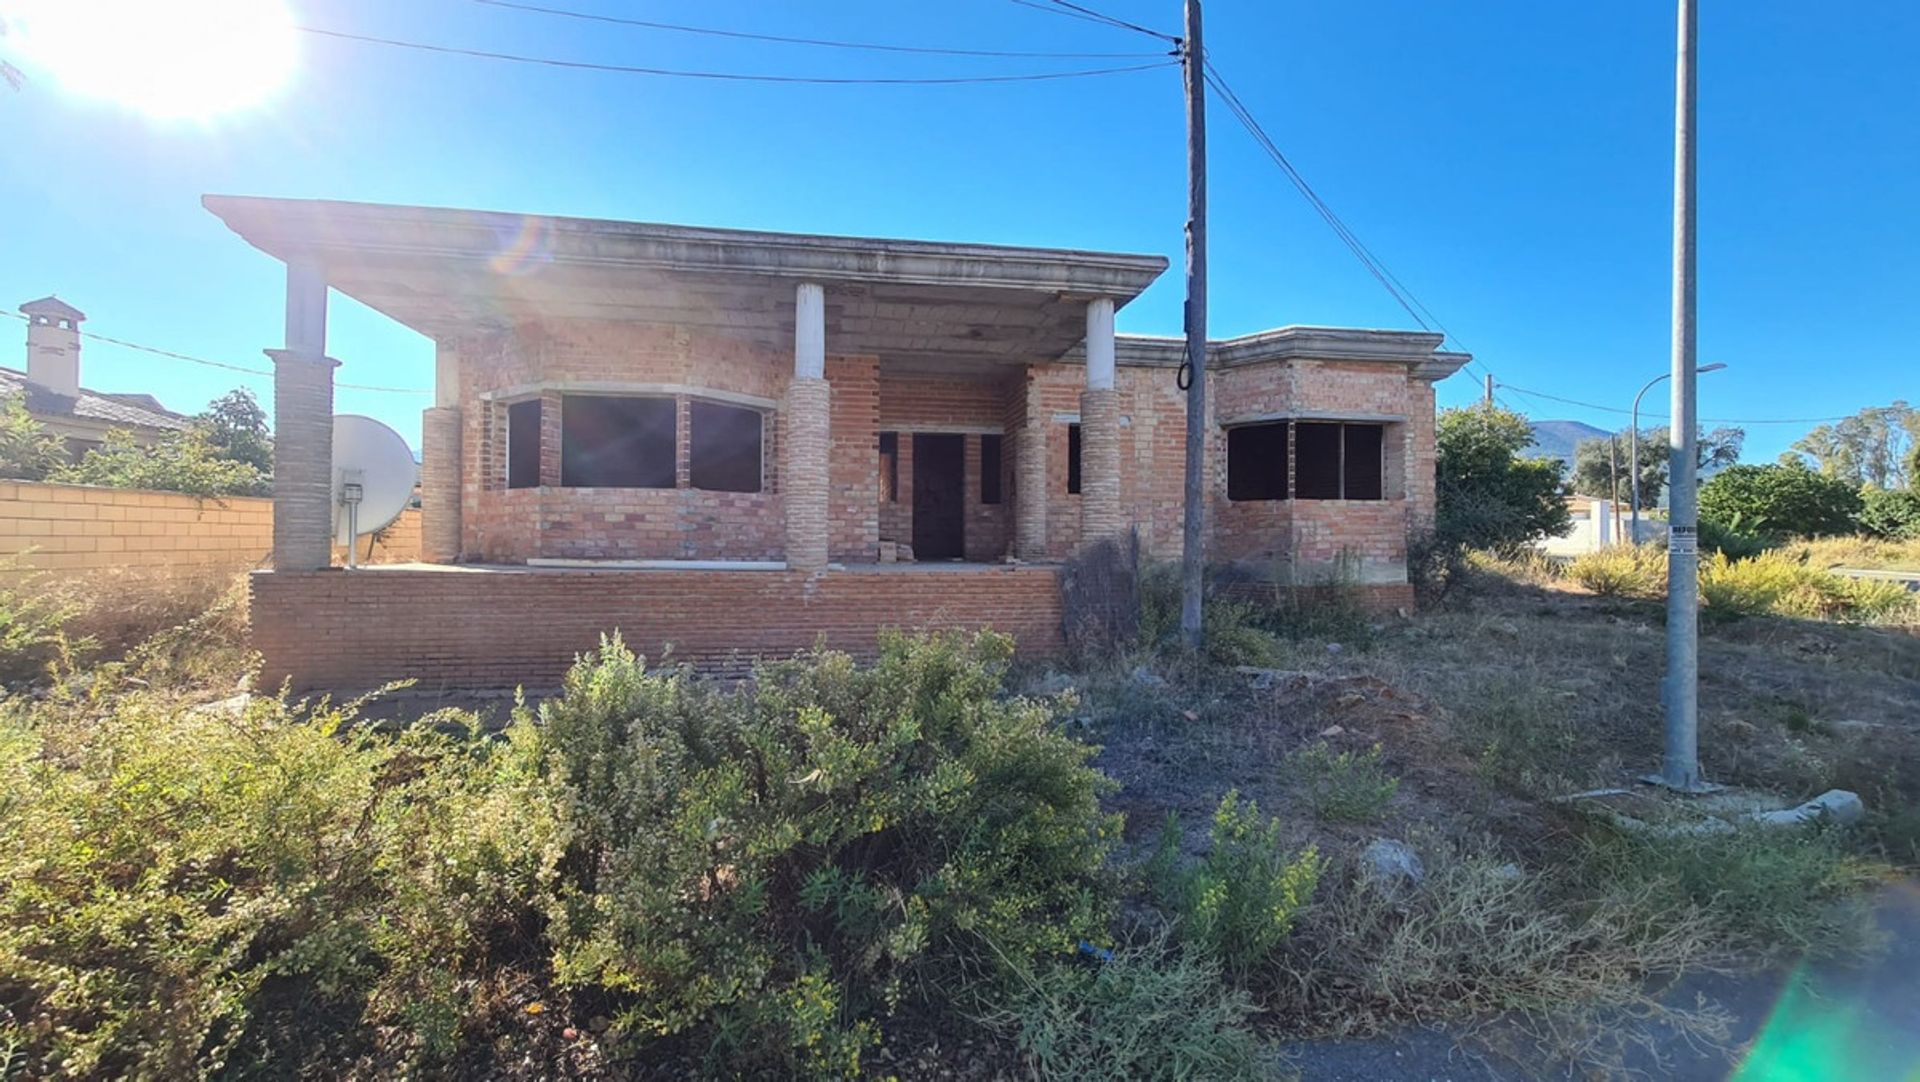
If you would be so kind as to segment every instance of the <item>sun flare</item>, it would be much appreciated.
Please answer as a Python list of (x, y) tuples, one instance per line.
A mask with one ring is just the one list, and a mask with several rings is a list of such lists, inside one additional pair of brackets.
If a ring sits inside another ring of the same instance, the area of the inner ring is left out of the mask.
[(8, 44), (31, 72), (38, 70), (68, 93), (112, 101), (158, 118), (201, 119), (249, 108), (266, 101), (289, 78), (295, 59), (294, 29), (289, 11), (279, 0), (0, 0)]

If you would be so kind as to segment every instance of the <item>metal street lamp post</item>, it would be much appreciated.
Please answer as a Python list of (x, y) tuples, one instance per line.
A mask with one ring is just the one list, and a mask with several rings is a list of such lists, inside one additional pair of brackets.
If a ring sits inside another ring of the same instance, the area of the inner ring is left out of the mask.
[[(1661, 382), (1671, 378), (1671, 372), (1661, 374), (1643, 386), (1633, 401), (1631, 416), (1629, 460), (1630, 486), (1630, 522), (1629, 543), (1635, 545), (1639, 543), (1638, 535), (1640, 502), (1640, 471), (1638, 467), (1638, 411), (1642, 399), (1647, 391)], [(1697, 373), (1713, 372), (1728, 367), (1723, 363), (1715, 363), (1697, 368)]]

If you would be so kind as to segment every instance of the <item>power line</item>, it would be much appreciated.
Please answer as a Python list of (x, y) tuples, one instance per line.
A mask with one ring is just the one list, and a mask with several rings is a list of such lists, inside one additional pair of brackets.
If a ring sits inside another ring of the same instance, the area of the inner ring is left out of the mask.
[(725, 81), (833, 85), (943, 85), (1029, 82), (1128, 73), (1170, 66), (1174, 62), (1166, 60), (1143, 64), (1103, 68), (1002, 75), (955, 77), (814, 77), (671, 69), (570, 60), (455, 47), (343, 32), (302, 25), (297, 28), (304, 32), (331, 38), (427, 52), (561, 68), (629, 74)]
[[(195, 356), (129, 341), (89, 331), (76, 331), (81, 337), (153, 355), (219, 369), (263, 377), (273, 377), (273, 372)], [(422, 389), (376, 386), (340, 382), (334, 384), (337, 388), (388, 393), (425, 395), (432, 392)], [(0, 311), (0, 314), (26, 322), (31, 322), (27, 316), (12, 312)]]
[[(1605, 412), (1631, 416), (1633, 411), (1623, 408), (1592, 403), (1543, 392), (1534, 391), (1506, 383), (1496, 383), (1500, 387), (1531, 398), (1548, 400)], [(1720, 424), (1758, 425), (1763, 424), (1805, 424), (1828, 423), (1846, 420), (1845, 416), (1828, 417), (1743, 419), (1729, 418), (1700, 418), (1701, 421)], [(1640, 416), (1648, 418), (1664, 418), (1667, 414), (1641, 409)]]
[(1049, 3), (1042, 3), (1037, 0), (1012, 0), (1014, 4), (1049, 13), (1078, 19), (1113, 28), (1130, 30), (1173, 44), (1181, 42), (1179, 37), (1150, 29), (1065, 0), (1053, 0)]
[(1152, 53), (1009, 51), (915, 46), (786, 36), (687, 25), (607, 15), (505, 0), (471, 0), (479, 5), (573, 19), (667, 31), (747, 40), (843, 49), (898, 53), (1003, 58), (1048, 59), (1113, 59), (1140, 58), (1157, 55)]

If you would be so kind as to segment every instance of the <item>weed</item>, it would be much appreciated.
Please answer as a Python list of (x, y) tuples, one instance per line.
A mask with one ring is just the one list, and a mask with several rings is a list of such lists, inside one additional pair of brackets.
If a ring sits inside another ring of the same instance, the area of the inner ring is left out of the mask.
[(1595, 755), (1568, 711), (1565, 697), (1535, 683), (1511, 677), (1495, 677), (1478, 686), (1470, 698), (1455, 706), (1455, 732), (1466, 750), (1477, 759), (1482, 775), (1522, 795), (1542, 796), (1563, 793), (1575, 786), (1592, 764)]
[(1324, 740), (1290, 754), (1286, 762), (1286, 772), (1291, 783), (1321, 820), (1341, 822), (1371, 822), (1382, 816), (1399, 789), (1399, 779), (1388, 773), (1381, 763), (1382, 748), (1378, 743), (1364, 752), (1345, 751), (1335, 754)]
[(1724, 834), (1604, 834), (1590, 840), (1583, 854), (1583, 874), (1597, 889), (1624, 893), (1654, 922), (1682, 909), (1692, 909), (1707, 921), (1717, 942), (1748, 950), (1794, 956), (1854, 953), (1871, 943), (1871, 922), (1850, 896), (1876, 877), (1871, 867), (1849, 853), (1831, 832), (1748, 827)]
[(1261, 967), (1286, 939), (1300, 913), (1313, 896), (1324, 863), (1313, 846), (1292, 855), (1283, 850), (1278, 819), (1263, 820), (1254, 801), (1242, 802), (1236, 791), (1229, 791), (1222, 799), (1212, 820), (1209, 850), (1197, 864), (1182, 868), (1179, 861), (1181, 829), (1177, 815), (1170, 815), (1147, 871), (1164, 905), (1179, 917), (1179, 932), (1184, 942), (1219, 962), (1231, 972), (1241, 976)]
[(1645, 992), (1645, 978), (1718, 963), (1708, 923), (1685, 905), (1649, 921), (1641, 904), (1623, 893), (1597, 897), (1564, 894), (1564, 884), (1509, 862), (1487, 840), (1460, 842), (1430, 841), (1421, 847), (1427, 879), (1415, 891), (1394, 890), (1341, 868), (1351, 885), (1317, 903), (1277, 961), (1273, 1009), (1300, 1019), (1309, 1032), (1340, 1035), (1372, 1032), (1391, 1024), (1517, 1014), (1519, 1022), (1577, 1062), (1599, 1059), (1633, 1037), (1632, 1018), (1653, 1021), (1713, 1040), (1725, 1039), (1726, 1018), (1718, 1012), (1666, 1010)]
[(1090, 965), (1083, 960), (1052, 960), (1032, 972), (1021, 972), (1014, 991), (981, 1021), (1014, 1039), (1033, 1077), (1067, 1082), (1118, 1079), (1248, 1079), (1261, 1077), (1262, 1044), (1246, 1024), (1254, 1006), (1246, 992), (1225, 986), (1216, 960), (1169, 947), (1164, 930), (1117, 948), (1105, 963)]
[(1920, 605), (1897, 583), (1847, 578), (1813, 567), (1786, 552), (1768, 552), (1746, 560), (1732, 560), (1720, 553), (1701, 563), (1701, 594), (1708, 613), (1729, 616), (1777, 615), (1810, 619), (1868, 622), (1910, 620), (1920, 614)]

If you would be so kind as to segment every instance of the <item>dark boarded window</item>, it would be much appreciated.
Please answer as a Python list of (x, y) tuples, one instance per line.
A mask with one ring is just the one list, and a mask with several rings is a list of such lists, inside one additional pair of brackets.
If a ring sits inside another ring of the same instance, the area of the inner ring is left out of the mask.
[(880, 432), (878, 436), (878, 444), (881, 496), (883, 502), (898, 503), (899, 484), (898, 455), (899, 436), (897, 432)]
[(1294, 446), (1294, 494), (1298, 499), (1327, 500), (1340, 498), (1342, 481), (1341, 458), (1342, 444), (1340, 423), (1300, 422), (1295, 425)]
[(675, 488), (676, 484), (676, 402), (671, 398), (570, 395), (562, 399), (561, 485), (571, 487)]
[(1228, 498), (1235, 501), (1284, 500), (1288, 493), (1288, 423), (1279, 422), (1233, 427), (1227, 431), (1228, 472)]
[(980, 437), (980, 491), (982, 504), (995, 505), (1002, 503), (1002, 436), (997, 434), (987, 434)]
[(1380, 500), (1384, 498), (1383, 456), (1384, 426), (1367, 424), (1345, 424), (1343, 428), (1344, 447), (1343, 478), (1343, 498), (1350, 500)]
[(538, 398), (511, 403), (507, 408), (507, 487), (511, 489), (537, 487), (540, 483), (541, 443), (541, 402)]
[(1068, 494), (1079, 494), (1081, 490), (1081, 425), (1071, 424), (1068, 431), (1068, 451), (1067, 484), (1066, 490)]
[(762, 449), (762, 413), (750, 408), (692, 399), (689, 403), (689, 483), (692, 488), (736, 492), (759, 492), (762, 487), (763, 458)]

